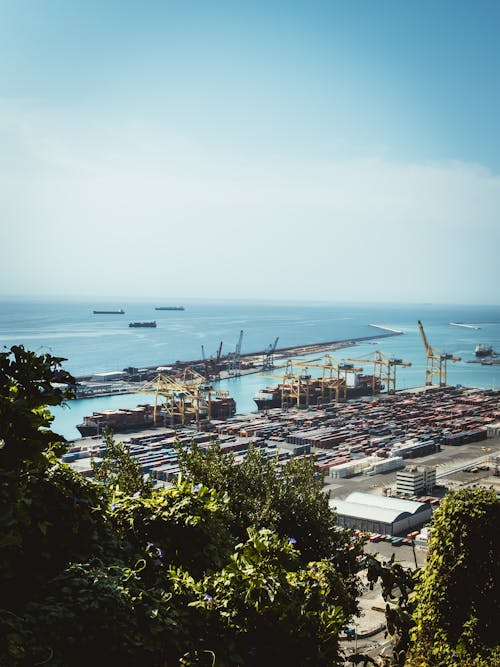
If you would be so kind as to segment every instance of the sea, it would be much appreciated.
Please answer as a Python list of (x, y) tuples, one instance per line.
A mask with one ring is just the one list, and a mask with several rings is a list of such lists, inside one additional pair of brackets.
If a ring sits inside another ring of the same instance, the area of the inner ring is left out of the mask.
[[(462, 358), (460, 362), (448, 363), (448, 384), (485, 388), (500, 388), (500, 365), (473, 364), (476, 344), (491, 345), (500, 355), (500, 306), (377, 303), (273, 302), (152, 299), (136, 300), (4, 298), (0, 302), (0, 345), (4, 350), (19, 344), (38, 353), (46, 353), (65, 358), (64, 367), (74, 375), (79, 376), (133, 367), (168, 366), (176, 361), (200, 360), (204, 351), (206, 357), (215, 356), (222, 341), (222, 355), (235, 351), (242, 331), (241, 354), (262, 353), (278, 339), (277, 348), (283, 348), (370, 336), (374, 339), (332, 353), (335, 361), (373, 358), (374, 350), (379, 350), (387, 357), (396, 357), (412, 363), (410, 367), (398, 367), (397, 374), (397, 389), (423, 386), (425, 379), (425, 352), (417, 321), (421, 320), (429, 343), (436, 353), (446, 352)], [(150, 394), (124, 395), (69, 401), (66, 406), (54, 408), (53, 429), (70, 440), (80, 437), (75, 425), (95, 410), (129, 407), (154, 400)], [(238, 414), (256, 411), (253, 396), (258, 390), (279, 383), (280, 368), (273, 371), (231, 378), (218, 383), (220, 388), (227, 389), (236, 401)], [(308, 355), (311, 375), (320, 374), (321, 355)], [(129, 328), (129, 321), (156, 321), (157, 328)], [(94, 314), (93, 310), (117, 310), (124, 309), (124, 314)], [(185, 310), (155, 310), (156, 307), (182, 305)], [(383, 338), (386, 329), (401, 331), (402, 335)], [(368, 363), (363, 369), (369, 374), (373, 369)], [(466, 324), (471, 326), (454, 326), (450, 323)]]

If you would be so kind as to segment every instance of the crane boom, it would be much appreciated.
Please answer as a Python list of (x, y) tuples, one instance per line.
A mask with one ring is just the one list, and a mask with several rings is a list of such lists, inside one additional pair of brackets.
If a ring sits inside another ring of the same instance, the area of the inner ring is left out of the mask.
[(263, 370), (270, 369), (274, 368), (274, 355), (277, 345), (279, 339), (279, 335), (275, 340), (273, 344), (271, 344), (264, 350), (262, 366)]
[(418, 321), (418, 325), (423, 342), (425, 350), (426, 350), (427, 357), (434, 355), (432, 347), (429, 344), (423, 327), (422, 323), (419, 319)]
[(444, 353), (436, 354), (433, 349), (429, 344), (421, 321), (418, 319), (418, 326), (426, 352), (426, 360), (425, 383), (426, 386), (432, 386), (434, 376), (436, 376), (439, 386), (446, 386), (447, 380), (447, 361), (451, 361), (456, 362), (461, 360), (461, 358), (448, 353)]

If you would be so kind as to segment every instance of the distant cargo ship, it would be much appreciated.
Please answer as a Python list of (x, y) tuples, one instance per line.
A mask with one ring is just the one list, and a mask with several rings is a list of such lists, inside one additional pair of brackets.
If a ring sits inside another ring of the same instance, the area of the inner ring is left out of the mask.
[(493, 356), (494, 352), (492, 346), (487, 346), (480, 344), (478, 344), (475, 349), (475, 355), (478, 357), (484, 357)]
[(129, 327), (142, 328), (153, 328), (157, 327), (157, 325), (156, 321), (147, 321), (145, 322), (131, 322), (129, 323)]
[(122, 309), (118, 309), (120, 310), (93, 310), (93, 314), (123, 314), (126, 312)]
[(169, 311), (183, 311), (186, 309), (182, 306), (166, 306), (162, 307), (155, 307), (155, 310), (160, 311), (164, 311), (162, 310)]

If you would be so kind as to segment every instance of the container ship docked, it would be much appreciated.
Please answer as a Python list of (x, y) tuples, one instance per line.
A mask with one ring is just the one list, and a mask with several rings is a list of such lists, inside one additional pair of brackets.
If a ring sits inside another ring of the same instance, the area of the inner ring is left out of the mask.
[[(102, 435), (104, 429), (108, 428), (113, 432), (121, 433), (138, 431), (157, 426), (173, 425), (179, 423), (179, 416), (170, 414), (162, 405), (157, 408), (156, 423), (154, 405), (144, 404), (130, 409), (109, 410), (93, 412), (91, 416), (84, 417), (83, 422), (76, 426), (82, 437)], [(203, 421), (209, 418), (215, 420), (224, 420), (235, 415), (236, 411), (236, 403), (232, 397), (215, 397), (210, 402), (210, 406), (206, 401), (200, 408), (198, 418)], [(189, 412), (189, 406), (186, 406), (185, 424), (196, 420), (195, 412)]]
[(144, 322), (131, 322), (129, 323), (129, 327), (138, 328), (154, 328), (158, 327), (156, 321), (146, 321)]
[(153, 426), (154, 412), (154, 408), (152, 405), (145, 404), (129, 409), (125, 409), (98, 411), (89, 416), (84, 417), (83, 422), (75, 426), (83, 437), (102, 435), (104, 429), (108, 428), (115, 432), (120, 432), (144, 429)]
[[(255, 394), (254, 400), (259, 410), (266, 410), (272, 408), (290, 407), (298, 405), (317, 405), (335, 400), (334, 396), (328, 394), (320, 378), (314, 378), (305, 383), (301, 383), (300, 389), (297, 385), (285, 385), (281, 383), (274, 387), (266, 387)], [(380, 393), (384, 388), (380, 378), (370, 375), (350, 373), (345, 388), (346, 400)]]

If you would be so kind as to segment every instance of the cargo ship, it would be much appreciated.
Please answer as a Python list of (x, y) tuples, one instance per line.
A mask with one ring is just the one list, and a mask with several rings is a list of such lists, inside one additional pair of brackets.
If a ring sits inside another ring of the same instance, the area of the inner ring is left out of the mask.
[(156, 321), (147, 321), (145, 322), (131, 322), (129, 323), (129, 327), (142, 328), (153, 328), (157, 327), (157, 325)]
[(139, 405), (135, 408), (127, 409), (109, 410), (93, 412), (91, 416), (84, 417), (83, 422), (75, 426), (83, 437), (102, 435), (104, 429), (108, 428), (115, 432), (121, 432), (133, 430), (139, 430), (153, 426), (153, 422), (154, 406), (147, 404)]
[[(254, 400), (259, 410), (282, 407), (292, 407), (297, 405), (297, 387), (292, 385), (292, 392), (289, 385), (278, 384), (277, 386), (264, 388), (255, 394)], [(372, 375), (352, 374), (352, 378), (348, 379), (346, 390), (346, 400), (363, 396), (368, 396), (383, 390), (384, 386), (379, 378)], [(315, 378), (308, 383), (302, 385), (300, 392), (300, 405), (316, 405), (323, 402), (329, 402), (335, 399), (326, 397), (321, 379)]]
[[(84, 417), (83, 422), (76, 426), (82, 437), (97, 436), (102, 434), (105, 428), (109, 428), (111, 431), (121, 433), (132, 431), (138, 431), (156, 426), (178, 424), (180, 419), (178, 414), (173, 414), (163, 406), (158, 407), (157, 412), (156, 425), (154, 419), (154, 406), (147, 404), (142, 404), (135, 408), (99, 411), (93, 412), (91, 416)], [(207, 420), (209, 415), (211, 419), (224, 420), (235, 415), (236, 411), (236, 404), (233, 397), (214, 397), (208, 406), (208, 401), (204, 401), (199, 410), (198, 419)], [(187, 403), (184, 403), (184, 424), (196, 420), (196, 413), (189, 411)]]
[(120, 310), (93, 310), (93, 314), (123, 314), (126, 312), (122, 309), (118, 309)]
[(478, 344), (475, 349), (475, 356), (480, 358), (485, 357), (492, 356), (495, 354), (493, 350), (492, 346), (487, 346), (480, 344)]
[(155, 310), (160, 311), (183, 311), (186, 309), (182, 306), (164, 306), (162, 307), (155, 307)]

